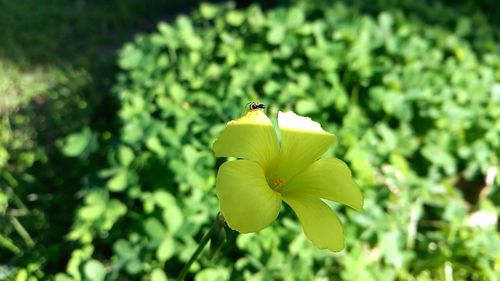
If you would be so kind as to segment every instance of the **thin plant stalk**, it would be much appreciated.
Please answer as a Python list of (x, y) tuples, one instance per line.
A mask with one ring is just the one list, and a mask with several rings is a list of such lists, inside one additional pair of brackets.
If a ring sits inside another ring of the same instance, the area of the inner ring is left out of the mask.
[(222, 224), (223, 226), (224, 220), (221, 214), (219, 213), (210, 229), (203, 237), (199, 243), (198, 247), (197, 248), (189, 260), (184, 266), (182, 270), (177, 279), (179, 281), (185, 280), (185, 278), (192, 264), (196, 261), (206, 245), (210, 240), (210, 239), (219, 228), (220, 228)]

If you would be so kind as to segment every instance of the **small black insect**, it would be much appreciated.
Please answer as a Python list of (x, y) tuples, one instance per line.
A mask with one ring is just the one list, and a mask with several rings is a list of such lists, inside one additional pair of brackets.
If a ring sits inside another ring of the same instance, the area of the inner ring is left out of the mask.
[(260, 110), (258, 109), (262, 110), (265, 109), (265, 105), (263, 103), (259, 103), (251, 102), (248, 105), (248, 110), (252, 111), (255, 110)]

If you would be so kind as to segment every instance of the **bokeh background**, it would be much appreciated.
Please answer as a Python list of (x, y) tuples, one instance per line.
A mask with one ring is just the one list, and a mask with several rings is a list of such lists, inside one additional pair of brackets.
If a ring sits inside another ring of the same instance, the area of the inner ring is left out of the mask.
[(218, 202), (214, 190), (215, 174), (223, 159), (215, 159), (210, 146), (228, 121), (241, 115), (249, 101), (265, 102), (270, 114), (287, 109), (312, 118), (338, 137), (338, 142), (327, 154), (347, 161), (366, 198), (363, 213), (332, 204), (344, 223), (347, 249), (337, 254), (317, 249), (306, 239), (291, 209), (284, 207), (276, 223), (257, 234), (240, 235), (228, 233), (227, 242), (212, 260), (205, 254), (192, 266), (188, 280), (496, 280), (500, 277), (499, 192), (500, 116), (500, 11), (497, 1), (448, 0), (428, 1), (395, 0), (311, 1), (301, 0), (216, 2), (151, 0), (70, 1), (0, 0), (0, 280), (172, 280), (177, 276), (218, 213)]

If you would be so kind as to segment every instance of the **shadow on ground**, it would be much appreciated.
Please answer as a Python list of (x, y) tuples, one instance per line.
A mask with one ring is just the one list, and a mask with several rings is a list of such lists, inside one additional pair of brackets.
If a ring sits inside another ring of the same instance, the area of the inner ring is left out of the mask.
[[(30, 136), (32, 143), (23, 149), (29, 149), (34, 146), (40, 148), (44, 153), (25, 170), (17, 170), (13, 168), (11, 172), (18, 181), (16, 196), (26, 204), (29, 214), (18, 219), (36, 243), (36, 247), (27, 245), (22, 246), (23, 253), (11, 258), (0, 249), (0, 264), (16, 264), (24, 268), (33, 261), (44, 260), (46, 273), (63, 271), (73, 247), (64, 237), (70, 230), (76, 208), (82, 195), (83, 171), (87, 174), (101, 168), (100, 161), (105, 162), (105, 153), (95, 155), (92, 159), (84, 158), (72, 159), (62, 155), (59, 148), (62, 137), (89, 126), (95, 132), (113, 134), (119, 125), (114, 123), (117, 106), (115, 99), (109, 95), (118, 69), (116, 65), (117, 52), (124, 43), (131, 40), (136, 33), (154, 31), (157, 21), (173, 19), (178, 13), (187, 13), (201, 2), (197, 0), (149, 0), (145, 1), (127, 0), (112, 0), (108, 1), (88, 0), (67, 1), (63, 0), (48, 0), (41, 4), (36, 0), (16, 1), (0, 0), (0, 61), (5, 60), (16, 65), (24, 74), (34, 70), (46, 70), (47, 89), (16, 112), (15, 116), (22, 116), (21, 120), (11, 120), (13, 131)], [(405, 8), (396, 1), (386, 0), (373, 5), (371, 1), (355, 1), (365, 12), (376, 13), (388, 8)], [(493, 0), (486, 0), (477, 5), (477, 11), (486, 13), (489, 19), (498, 24), (497, 10)], [(473, 1), (451, 1), (440, 1), (441, 5), (475, 5)], [(262, 1), (239, 0), (238, 5), (243, 6)], [(11, 153), (13, 161), (24, 152), (20, 149)], [(425, 11), (412, 11), (426, 20), (433, 20), (426, 17)], [(13, 240), (23, 245), (23, 239), (12, 234)], [(291, 1), (266, 1), (279, 4)], [(11, 166), (17, 166), (15, 161)]]

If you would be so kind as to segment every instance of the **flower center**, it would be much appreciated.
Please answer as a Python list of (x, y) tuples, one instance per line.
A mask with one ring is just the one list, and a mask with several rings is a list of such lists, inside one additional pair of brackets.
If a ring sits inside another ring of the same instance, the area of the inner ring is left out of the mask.
[(284, 180), (279, 176), (275, 176), (271, 181), (271, 188), (274, 190), (280, 191), (280, 189), (284, 183)]

